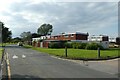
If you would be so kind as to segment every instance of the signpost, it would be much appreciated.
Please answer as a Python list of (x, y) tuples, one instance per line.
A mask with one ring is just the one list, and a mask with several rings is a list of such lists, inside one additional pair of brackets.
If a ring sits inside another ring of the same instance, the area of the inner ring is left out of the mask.
[(67, 47), (65, 45), (65, 57), (67, 57)]
[(100, 58), (100, 48), (98, 46), (98, 58)]

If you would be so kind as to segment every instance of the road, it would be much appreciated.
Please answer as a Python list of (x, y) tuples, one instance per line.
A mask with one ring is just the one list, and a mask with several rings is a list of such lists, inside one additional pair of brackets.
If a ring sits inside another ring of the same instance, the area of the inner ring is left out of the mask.
[(10, 73), (9, 75), (11, 78), (11, 80), (14, 79), (18, 79), (23, 78), (21, 79), (25, 79), (29, 80), (27, 79), (33, 80), (33, 78), (36, 79), (45, 78), (43, 79), (54, 78), (117, 78), (117, 76), (113, 75), (103, 72), (98, 71), (93, 69), (91, 69), (87, 67), (82, 66), (79, 64), (73, 62), (62, 60), (52, 57), (49, 55), (44, 53), (38, 52), (34, 50), (28, 49), (26, 49), (22, 47), (20, 47), (16, 45), (9, 45), (11, 46), (6, 46), (5, 49), (6, 49), (6, 53), (8, 53), (9, 60), (10, 66), (10, 70), (9, 68)]

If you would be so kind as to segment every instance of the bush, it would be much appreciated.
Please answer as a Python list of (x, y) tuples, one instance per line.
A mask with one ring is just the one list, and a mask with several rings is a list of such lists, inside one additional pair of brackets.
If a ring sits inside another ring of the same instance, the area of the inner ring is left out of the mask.
[(80, 43), (80, 45), (79, 49), (85, 49), (87, 44), (88, 43)]
[(80, 49), (80, 43), (78, 42), (73, 42), (72, 44), (72, 48), (76, 49)]
[(91, 50), (97, 50), (99, 46), (100, 49), (102, 49), (104, 48), (100, 45), (96, 43), (91, 43), (86, 45), (86, 49)]
[(65, 42), (67, 43), (63, 44), (68, 48), (72, 48), (72, 43)]
[(49, 43), (49, 46), (47, 47), (52, 48), (64, 48), (65, 47), (64, 43), (60, 42), (53, 42)]

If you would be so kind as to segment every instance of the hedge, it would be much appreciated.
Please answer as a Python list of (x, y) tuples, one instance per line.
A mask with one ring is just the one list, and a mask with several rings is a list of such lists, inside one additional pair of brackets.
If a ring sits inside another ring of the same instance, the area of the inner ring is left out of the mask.
[(86, 49), (91, 50), (97, 50), (98, 48), (103, 49), (104, 49), (100, 44), (94, 43), (90, 43), (86, 45)]
[(49, 43), (49, 46), (47, 47), (52, 48), (65, 48), (65, 46), (69, 48), (80, 49), (84, 49), (93, 50), (97, 50), (99, 46), (100, 49), (104, 49), (100, 44), (96, 43), (85, 43), (75, 42), (71, 43), (65, 42), (53, 42)]

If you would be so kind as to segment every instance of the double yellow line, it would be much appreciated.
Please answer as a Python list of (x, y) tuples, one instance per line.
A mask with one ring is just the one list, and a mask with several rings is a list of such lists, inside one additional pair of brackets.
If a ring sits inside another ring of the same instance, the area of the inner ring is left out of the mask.
[(8, 80), (11, 80), (11, 76), (10, 65), (8, 54), (7, 52), (6, 54), (6, 58), (7, 68), (8, 76)]

